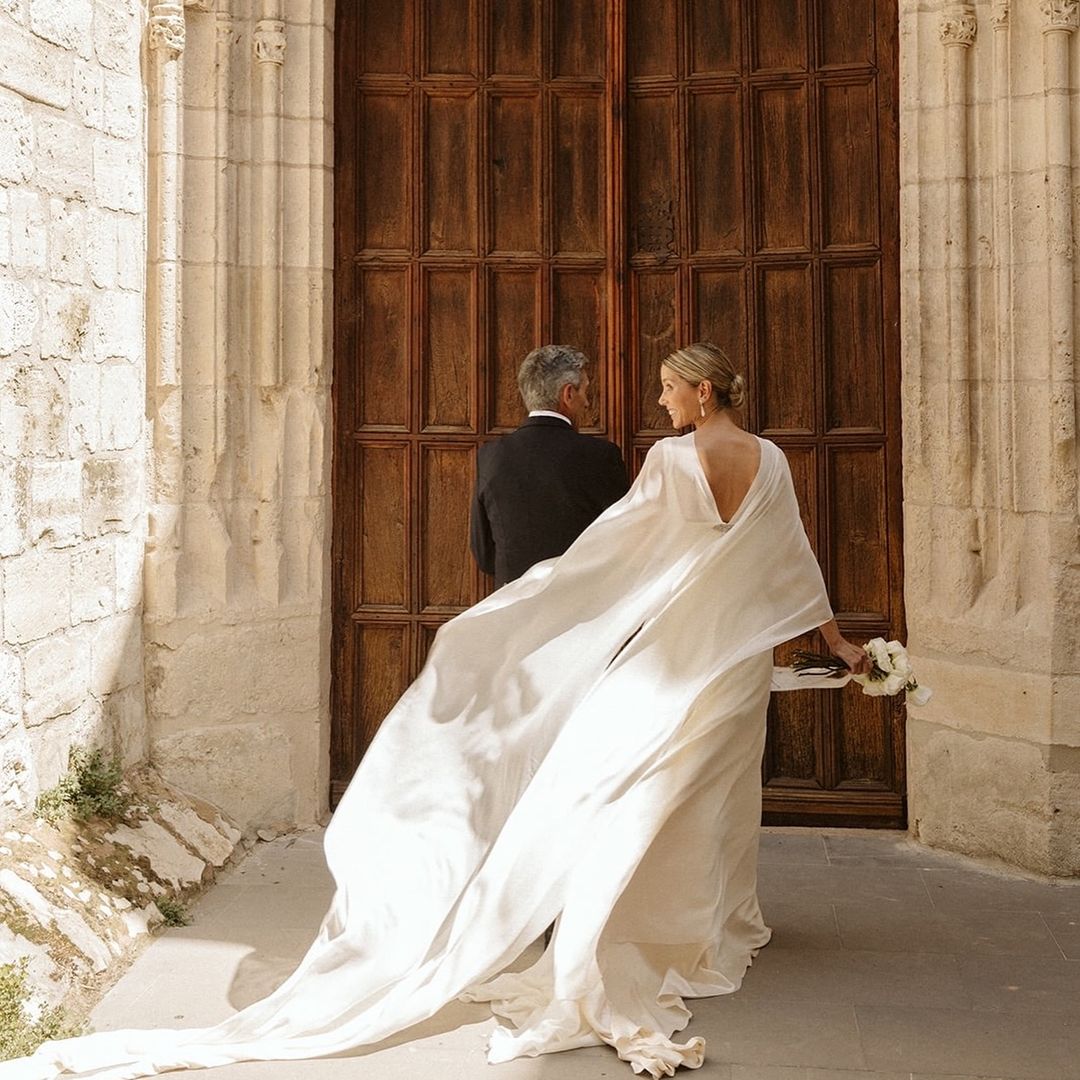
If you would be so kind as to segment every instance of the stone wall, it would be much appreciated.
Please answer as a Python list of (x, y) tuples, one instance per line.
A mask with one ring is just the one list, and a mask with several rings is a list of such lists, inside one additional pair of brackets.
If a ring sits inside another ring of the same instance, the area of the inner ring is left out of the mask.
[(911, 715), (907, 726), (911, 828), (922, 841), (1055, 874), (1080, 874), (1080, 544), (1075, 337), (1075, 167), (1080, 161), (1080, 68), (1077, 0), (964, 4), (903, 0), (901, 29), (902, 317), (906, 581), (909, 640), (921, 679), (937, 691), (931, 705)]
[(128, 763), (144, 759), (147, 751), (141, 648), (141, 570), (144, 541), (144, 95), (139, 56), (144, 14), (138, 0), (6, 0), (0, 4), (0, 620), (0, 818), (12, 817), (62, 774), (71, 742), (103, 744), (117, 749)]
[(329, 355), (331, 332), (331, 147), (332, 9), (321, 3), (239, 0), (230, 4), (151, 5), (149, 308), (160, 315), (150, 323), (149, 370), (153, 444), (145, 618), (147, 687), (153, 762), (171, 781), (221, 806), (242, 824), (315, 821), (327, 804), (329, 745)]

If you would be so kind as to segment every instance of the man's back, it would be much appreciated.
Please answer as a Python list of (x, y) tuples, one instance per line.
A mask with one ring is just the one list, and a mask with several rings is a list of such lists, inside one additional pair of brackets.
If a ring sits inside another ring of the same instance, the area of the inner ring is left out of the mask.
[(552, 416), (533, 416), (516, 431), (479, 449), (477, 483), (472, 513), (471, 546), (480, 568), (495, 575), (496, 586), (515, 579), (537, 562), (562, 554), (594, 519), (627, 491), (626, 475), (619, 449), (610, 442), (578, 433), (569, 423)]

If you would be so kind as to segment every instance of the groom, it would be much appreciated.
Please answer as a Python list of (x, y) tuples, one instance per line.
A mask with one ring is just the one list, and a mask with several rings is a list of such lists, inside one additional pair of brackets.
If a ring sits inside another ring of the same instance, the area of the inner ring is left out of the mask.
[(627, 491), (626, 474), (619, 448), (605, 440), (581, 434), (577, 430), (587, 411), (589, 378), (584, 354), (567, 346), (549, 345), (530, 351), (519, 370), (518, 383), (529, 417), (519, 429), (479, 449), (476, 486), (471, 515), (471, 550), (482, 571), (494, 575), (497, 588), (517, 578), (536, 562), (562, 554), (591, 522)]

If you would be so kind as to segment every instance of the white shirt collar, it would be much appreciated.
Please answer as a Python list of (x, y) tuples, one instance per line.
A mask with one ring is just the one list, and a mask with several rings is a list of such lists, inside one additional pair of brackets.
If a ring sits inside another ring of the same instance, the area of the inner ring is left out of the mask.
[(544, 410), (533, 410), (528, 413), (530, 418), (535, 417), (553, 417), (562, 420), (572, 427), (573, 426), (571, 420), (563, 414), (554, 411)]

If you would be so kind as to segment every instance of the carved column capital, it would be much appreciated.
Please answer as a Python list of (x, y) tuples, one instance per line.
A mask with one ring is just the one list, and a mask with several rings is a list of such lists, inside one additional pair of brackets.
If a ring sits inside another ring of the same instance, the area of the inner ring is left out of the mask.
[(995, 30), (1007, 29), (1010, 22), (1010, 5), (1009, 0), (995, 0), (991, 15), (991, 22)]
[(149, 44), (152, 49), (166, 50), (174, 59), (183, 52), (185, 46), (186, 30), (182, 3), (159, 3), (152, 6), (149, 24)]
[(1064, 31), (1070, 33), (1075, 32), (1080, 24), (1080, 0), (1042, 0), (1040, 6), (1043, 16), (1043, 32)]
[(254, 36), (255, 57), (258, 62), (265, 63), (271, 63), (280, 65), (284, 63), (286, 46), (285, 23), (277, 19), (262, 19), (257, 23)]
[(215, 18), (216, 36), (219, 43), (225, 45), (233, 32), (233, 17), (229, 12), (218, 11)]
[(970, 47), (974, 43), (977, 32), (977, 23), (974, 5), (967, 3), (948, 5), (942, 14), (939, 26), (940, 39), (946, 47), (959, 46)]

